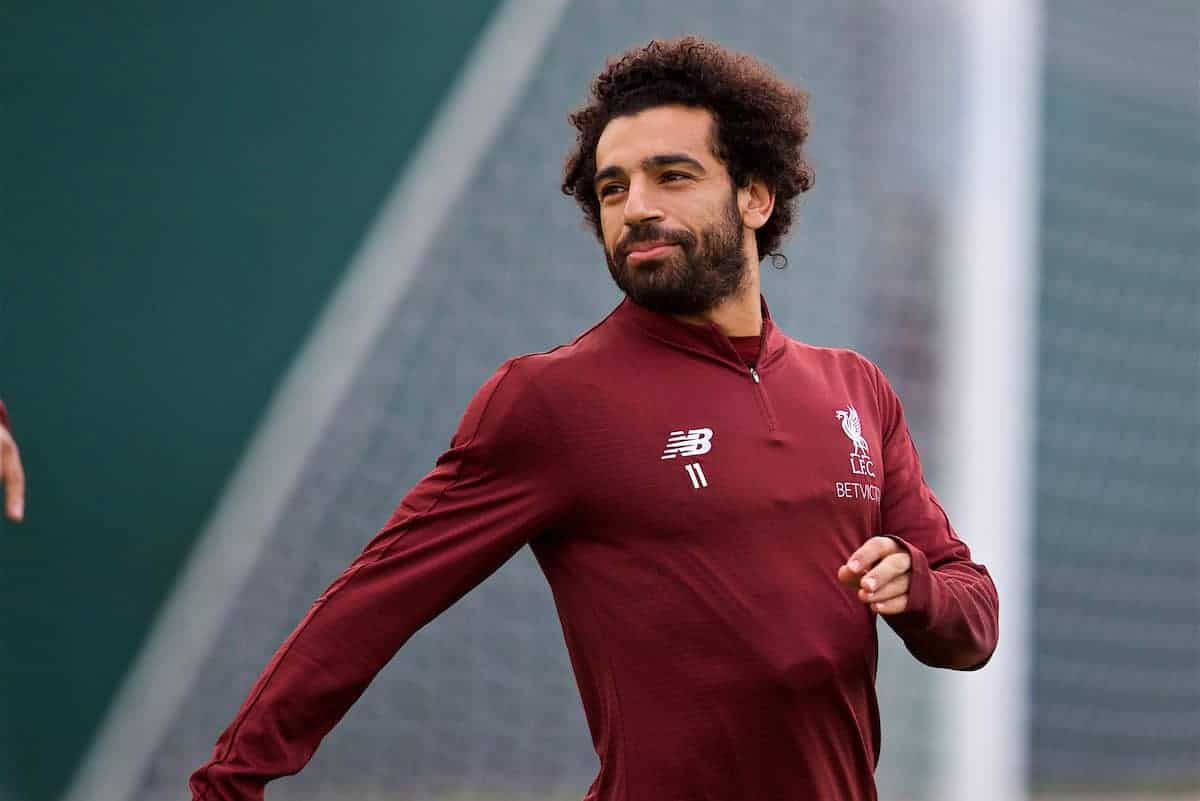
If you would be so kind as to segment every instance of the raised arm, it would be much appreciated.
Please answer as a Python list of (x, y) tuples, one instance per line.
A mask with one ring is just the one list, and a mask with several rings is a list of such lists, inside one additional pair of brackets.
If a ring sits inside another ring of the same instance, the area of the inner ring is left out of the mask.
[(192, 774), (190, 785), (195, 801), (245, 801), (262, 798), (268, 780), (298, 772), (312, 756), (322, 738), (337, 723), (395, 652), (419, 629), (497, 569), (525, 543), (552, 524), (565, 507), (568, 494), (561, 479), (561, 445), (535, 387), (522, 376), (520, 359), (506, 364), (477, 392), (447, 450), (434, 469), (405, 496), (388, 522), (362, 553), (318, 598), (260, 675), (234, 720), (220, 736), (211, 760)]

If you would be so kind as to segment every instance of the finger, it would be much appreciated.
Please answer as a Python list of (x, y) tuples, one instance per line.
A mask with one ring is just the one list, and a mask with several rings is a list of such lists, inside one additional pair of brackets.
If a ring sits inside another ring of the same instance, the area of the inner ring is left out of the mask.
[(910, 582), (909, 575), (905, 574), (896, 578), (874, 591), (859, 590), (859, 599), (868, 603), (888, 600), (908, 593)]
[(870, 591), (875, 591), (899, 576), (911, 571), (911, 557), (906, 553), (902, 552), (887, 556), (881, 561), (862, 578), (861, 586)]
[(861, 577), (860, 574), (853, 571), (847, 565), (843, 565), (838, 568), (837, 578), (840, 582), (849, 587), (854, 588), (858, 588)]
[(0, 442), (0, 481), (4, 483), (5, 495), (5, 508), (7, 516), (14, 521), (20, 522), (23, 517), (25, 494), (25, 478), (20, 459), (18, 449), (10, 437), (4, 442)]
[(846, 566), (860, 577), (873, 567), (880, 560), (889, 555), (901, 551), (900, 546), (892, 539), (885, 537), (872, 537), (853, 553), (847, 561)]
[(871, 609), (879, 614), (888, 615), (898, 614), (906, 611), (908, 595), (902, 595), (887, 601), (872, 603)]

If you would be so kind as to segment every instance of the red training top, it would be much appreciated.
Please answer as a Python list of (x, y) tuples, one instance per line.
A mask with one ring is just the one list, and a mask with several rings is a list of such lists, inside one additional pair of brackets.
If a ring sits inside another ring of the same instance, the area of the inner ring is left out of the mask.
[(570, 345), (508, 361), (479, 390), (437, 466), (405, 496), (384, 529), (318, 599), (268, 664), (207, 763), (190, 778), (195, 800), (261, 799), (266, 781), (301, 770), (325, 735), (408, 638), (529, 543), (552, 588), (601, 768), (585, 801), (865, 801), (876, 798), (873, 775), (881, 742), (874, 682), (877, 658), (876, 615), (836, 578), (837, 569), (868, 538), (881, 534), (896, 538), (913, 556), (908, 612), (884, 618), (918, 659), (931, 666), (972, 669), (985, 664), (997, 643), (997, 594), (986, 569), (974, 563), (925, 481), (897, 396), (877, 367), (854, 351), (812, 347), (784, 336), (766, 315), (755, 367), (750, 369), (720, 329), (683, 323), (626, 302)]

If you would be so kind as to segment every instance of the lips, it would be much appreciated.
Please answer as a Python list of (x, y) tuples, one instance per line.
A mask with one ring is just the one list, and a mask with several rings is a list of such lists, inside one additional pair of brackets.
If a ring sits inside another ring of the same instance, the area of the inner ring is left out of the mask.
[(634, 244), (627, 249), (626, 260), (630, 262), (635, 262), (658, 258), (665, 256), (671, 249), (678, 246), (673, 243), (657, 241), (658, 242), (639, 242)]

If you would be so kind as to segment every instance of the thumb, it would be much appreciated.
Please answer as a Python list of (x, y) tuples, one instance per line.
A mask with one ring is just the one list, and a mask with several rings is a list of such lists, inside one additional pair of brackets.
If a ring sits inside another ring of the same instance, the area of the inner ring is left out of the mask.
[(6, 502), (5, 506), (7, 516), (15, 522), (19, 522), (23, 519), (25, 495), (25, 478), (17, 448), (9, 437), (6, 441), (0, 441), (0, 478), (3, 482)]

